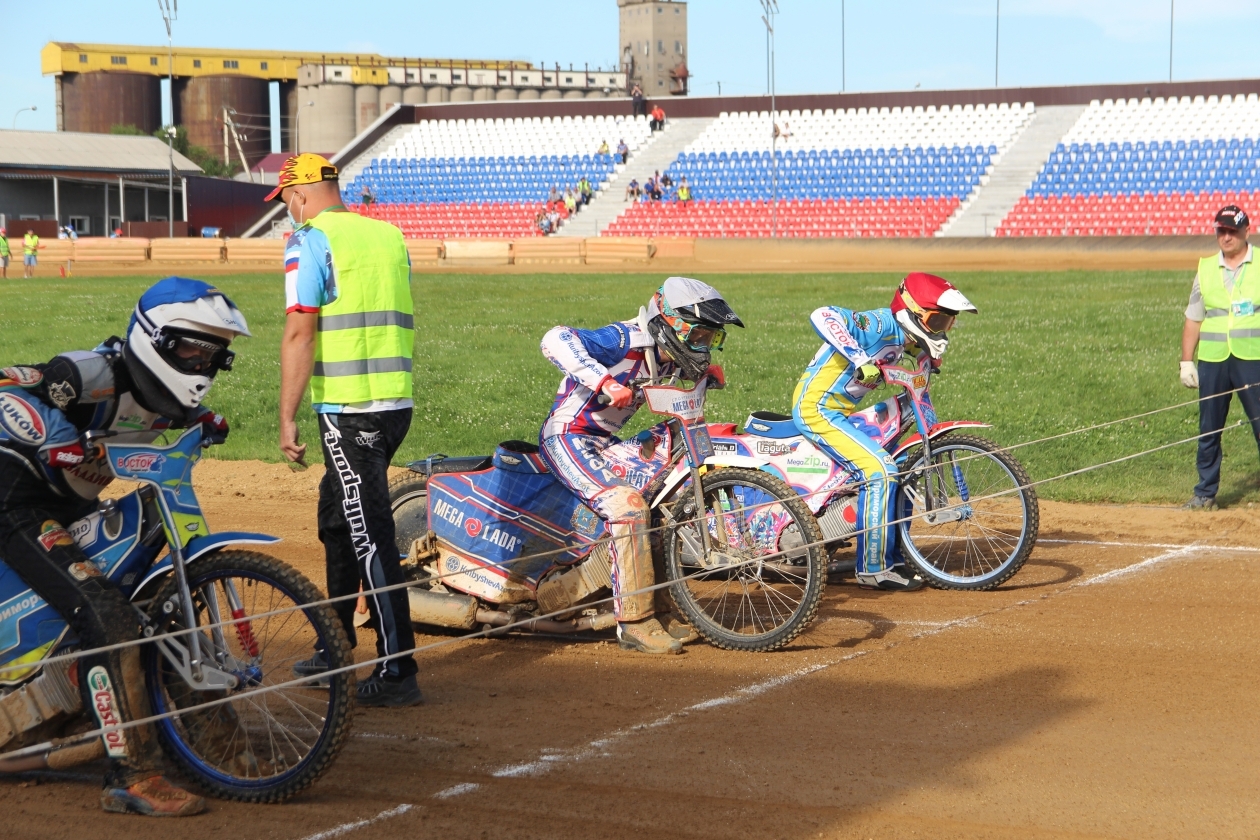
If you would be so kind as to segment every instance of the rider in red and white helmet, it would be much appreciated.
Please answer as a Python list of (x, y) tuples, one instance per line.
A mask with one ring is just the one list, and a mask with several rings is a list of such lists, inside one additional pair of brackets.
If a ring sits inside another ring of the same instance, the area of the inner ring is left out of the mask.
[(906, 276), (894, 294), (890, 308), (899, 325), (937, 361), (941, 359), (948, 345), (947, 332), (954, 324), (957, 315), (962, 312), (977, 313), (976, 307), (950, 282), (938, 276), (914, 271)]

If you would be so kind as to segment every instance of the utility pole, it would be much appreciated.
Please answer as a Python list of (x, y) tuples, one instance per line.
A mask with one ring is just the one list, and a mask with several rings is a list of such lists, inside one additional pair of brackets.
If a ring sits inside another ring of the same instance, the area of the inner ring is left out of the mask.
[(167, 129), (169, 163), (168, 176), (168, 237), (174, 239), (174, 200), (173, 196), (174, 176), (173, 145), (176, 133), (174, 107), (173, 66), (173, 48), (172, 25), (178, 18), (178, 0), (158, 0), (159, 9), (162, 15), (168, 36), (168, 81), (171, 122)]
[(996, 89), (999, 85), (999, 56), (1000, 34), (1000, 0), (996, 0), (995, 27), (995, 56), (994, 85)]
[(764, 12), (762, 20), (767, 30), (767, 73), (770, 98), (770, 112), (772, 128), (771, 135), (771, 161), (772, 193), (771, 204), (772, 236), (777, 238), (777, 141), (778, 133), (775, 89), (774, 16), (779, 12), (777, 0), (760, 0)]
[(1170, 0), (1170, 27), (1169, 50), (1169, 82), (1171, 83), (1173, 79), (1173, 56), (1174, 34), (1175, 8), (1175, 0)]

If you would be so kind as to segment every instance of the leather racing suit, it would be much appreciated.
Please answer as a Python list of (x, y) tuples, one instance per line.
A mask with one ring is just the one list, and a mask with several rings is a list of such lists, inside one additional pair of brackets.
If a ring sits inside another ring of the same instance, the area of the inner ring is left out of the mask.
[[(42, 598), (67, 620), (85, 650), (135, 639), (141, 634), (137, 613), (123, 594), (76, 545), (66, 526), (94, 510), (98, 494), (113, 479), (104, 462), (85, 462), (79, 437), (88, 430), (111, 430), (125, 434), (128, 442), (149, 442), (164, 429), (199, 421), (206, 409), (198, 409), (176, 423), (143, 408), (131, 391), (131, 381), (122, 358), (122, 340), (113, 337), (92, 351), (77, 351), (59, 355), (46, 364), (0, 368), (0, 557)], [(101, 654), (89, 654), (81, 658), (79, 681), (86, 708), (95, 710), (100, 723), (102, 712), (87, 696), (88, 672), (98, 666), (105, 668), (114, 689), (117, 715), (123, 722), (150, 715), (137, 645)], [(160, 752), (152, 726), (124, 730), (126, 757), (112, 759), (105, 786), (127, 786), (160, 774)]]
[(615, 615), (619, 622), (633, 622), (655, 615), (654, 595), (651, 591), (622, 598), (620, 593), (641, 590), (655, 583), (648, 535), (649, 511), (641, 492), (625, 479), (614, 474), (600, 453), (620, 440), (615, 436), (645, 402), (637, 391), (630, 406), (620, 409), (597, 402), (603, 382), (610, 378), (623, 385), (632, 380), (648, 376), (651, 362), (660, 376), (671, 376), (676, 366), (659, 353), (651, 336), (635, 320), (615, 323), (593, 331), (559, 326), (546, 333), (541, 345), (544, 355), (565, 374), (540, 435), (541, 455), (557, 479), (593, 509), (609, 525), (612, 537), (610, 548)]
[(903, 356), (907, 337), (888, 308), (857, 312), (839, 307), (822, 307), (811, 314), (811, 324), (824, 342), (799, 380), (793, 396), (793, 419), (799, 431), (831, 458), (849, 468), (861, 482), (857, 500), (856, 573), (872, 575), (901, 562), (894, 535), (889, 531), (888, 522), (895, 517), (896, 465), (881, 445), (847, 421), (866, 395), (878, 385), (858, 382), (857, 371), (862, 364), (894, 362)]

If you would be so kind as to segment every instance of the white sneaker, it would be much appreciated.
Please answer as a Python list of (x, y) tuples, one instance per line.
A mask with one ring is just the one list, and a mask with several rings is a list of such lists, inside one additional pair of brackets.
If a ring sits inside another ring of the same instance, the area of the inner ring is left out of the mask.
[(911, 571), (902, 563), (873, 574), (857, 573), (856, 577), (858, 584), (864, 588), (892, 591), (914, 591), (922, 588), (925, 584), (923, 577)]

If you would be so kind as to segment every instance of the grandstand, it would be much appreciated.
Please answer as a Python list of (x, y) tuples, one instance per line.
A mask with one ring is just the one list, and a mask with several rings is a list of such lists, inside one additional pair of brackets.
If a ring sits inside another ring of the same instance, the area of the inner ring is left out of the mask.
[[(602, 115), (586, 117), (430, 120), (413, 125), (379, 157), (373, 159), (343, 189), (343, 199), (359, 212), (397, 224), (409, 238), (440, 238), (448, 236), (515, 237), (541, 235), (533, 223), (538, 212), (544, 208), (551, 188), (566, 190), (585, 176), (596, 190), (602, 190), (622, 158), (614, 152), (622, 140), (633, 154), (647, 143), (652, 133), (644, 117), (611, 118)], [(365, 191), (375, 199), (368, 207), (360, 205)], [(613, 154), (596, 154), (605, 143)]]
[(1087, 236), (1211, 234), (1214, 212), (1227, 202), (1253, 208), (1260, 185), (1257, 144), (1260, 139), (1260, 98), (1252, 94), (1245, 96), (1149, 98), (1094, 101), (1062, 139), (1022, 199), (997, 229), (998, 236)]
[[(1033, 117), (1034, 104), (1004, 103), (973, 106), (781, 111), (773, 121), (769, 113), (724, 113), (670, 165), (668, 174), (677, 185), (685, 177), (694, 199), (690, 207), (667, 201), (638, 203), (616, 220), (607, 232), (611, 235), (724, 236), (848, 237), (852, 236), (931, 236), (982, 183), (995, 163)], [(778, 200), (774, 221), (768, 202)], [(778, 133), (772, 158), (771, 141), (777, 125)]]

